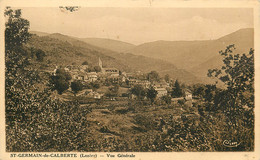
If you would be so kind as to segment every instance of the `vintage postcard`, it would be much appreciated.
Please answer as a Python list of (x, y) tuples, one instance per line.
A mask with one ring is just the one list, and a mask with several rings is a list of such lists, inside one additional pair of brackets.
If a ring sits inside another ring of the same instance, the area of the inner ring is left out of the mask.
[(126, 1), (28, 1), (1, 1), (1, 73), (1, 123), (0, 160), (17, 159), (29, 160), (40, 159), (87, 159), (193, 159), (231, 159), (260, 160), (259, 137), (259, 62), (259, 1), (158, 1), (154, 0)]

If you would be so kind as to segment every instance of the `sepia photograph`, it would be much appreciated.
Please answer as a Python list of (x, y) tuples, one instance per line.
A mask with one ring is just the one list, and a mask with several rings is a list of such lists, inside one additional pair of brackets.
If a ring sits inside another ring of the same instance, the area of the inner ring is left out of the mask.
[[(4, 82), (4, 99), (5, 109), (4, 114), (5, 146), (4, 150), (8, 153), (25, 152), (34, 153), (24, 157), (43, 156), (35, 153), (42, 152), (52, 153), (57, 152), (67, 153), (74, 152), (123, 152), (121, 157), (134, 157), (133, 152), (255, 152), (255, 97), (255, 29), (254, 8), (244, 7), (234, 8), (178, 7), (93, 7), (81, 6), (29, 7), (5, 6), (3, 11), (4, 17)], [(63, 153), (61, 157), (69, 157)]]

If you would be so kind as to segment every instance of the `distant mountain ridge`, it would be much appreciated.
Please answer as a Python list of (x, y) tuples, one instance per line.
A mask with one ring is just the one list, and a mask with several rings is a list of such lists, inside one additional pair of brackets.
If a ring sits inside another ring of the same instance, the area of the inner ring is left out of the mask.
[(125, 42), (124, 42), (117, 40), (108, 39), (100, 38), (81, 38), (78, 40), (81, 40), (89, 44), (100, 47), (108, 49), (113, 51), (120, 52), (125, 52), (134, 48), (135, 47), (136, 47), (135, 45)]
[(98, 65), (98, 59), (101, 58), (105, 67), (115, 67), (123, 71), (129, 72), (138, 71), (142, 72), (147, 73), (153, 70), (157, 71), (162, 77), (166, 74), (168, 74), (174, 79), (178, 79), (182, 82), (190, 84), (195, 82), (193, 81), (199, 82), (201, 81), (192, 74), (184, 70), (180, 70), (174, 65), (166, 61), (128, 53), (120, 53), (116, 52), (106, 49), (98, 47), (68, 36), (57, 33), (53, 34), (49, 34), (45, 36), (41, 36), (33, 35), (31, 39), (26, 46), (33, 47), (41, 49), (47, 53), (46, 61), (50, 64), (57, 65), (66, 65), (74, 63), (79, 64), (86, 60), (93, 66)]
[(254, 28), (247, 28), (245, 29), (241, 29), (237, 31), (227, 35), (215, 40), (191, 41), (158, 41), (146, 43), (140, 45), (127, 52), (130, 52), (137, 55), (141, 55), (165, 60), (175, 65), (180, 69), (184, 69), (192, 73), (198, 77), (202, 77), (203, 79), (207, 78), (207, 69), (219, 67), (223, 64), (222, 63), (219, 53), (220, 50), (225, 50), (226, 46), (231, 44), (235, 44), (236, 49), (236, 53), (245, 53), (249, 51), (249, 49), (254, 47)]
[(239, 51), (244, 52), (253, 46), (253, 29), (249, 28), (250, 29), (242, 29), (230, 34), (216, 40), (191, 41), (158, 41), (146, 43), (140, 45), (127, 52), (130, 52), (134, 54), (163, 59), (170, 62), (174, 64), (179, 68), (187, 69), (189, 70), (194, 67), (208, 60), (217, 55), (220, 50), (225, 49), (226, 46), (234, 43)]
[[(136, 45), (129, 43), (118, 40), (116, 40), (105, 38), (80, 38), (71, 36), (67, 36), (67, 37), (73, 38), (91, 45), (102, 48), (117, 52), (125, 52), (136, 47)], [(48, 33), (36, 31), (30, 31), (30, 33), (35, 34), (41, 37), (44, 36), (49, 36), (55, 38), (55, 36), (62, 35), (66, 38), (66, 35), (65, 35), (58, 33)], [(60, 36), (59, 38), (61, 38)]]
[(64, 47), (69, 47), (73, 56), (74, 55), (80, 54), (80, 56), (75, 56), (74, 59), (70, 59), (70, 61), (76, 61), (78, 64), (84, 56), (92, 61), (97, 61), (98, 56), (101, 56), (107, 66), (111, 66), (128, 71), (133, 70), (139, 70), (144, 72), (148, 72), (152, 70), (156, 70), (162, 75), (169, 74), (174, 78), (179, 79), (184, 82), (194, 83), (193, 79), (199, 82), (203, 82), (207, 83), (212, 82), (207, 76), (208, 69), (221, 67), (222, 63), (221, 56), (218, 54), (220, 50), (224, 50), (229, 44), (235, 44), (236, 48), (236, 53), (245, 53), (249, 51), (249, 49), (254, 47), (254, 28), (245, 28), (247, 29), (242, 29), (215, 40), (191, 41), (163, 41), (163, 40), (141, 44), (136, 46), (132, 44), (116, 40), (97, 38), (80, 38), (63, 35), (58, 33), (50, 34), (42, 32), (31, 32), (41, 36), (37, 39), (44, 39), (49, 38), (57, 40), (57, 43), (71, 44)]

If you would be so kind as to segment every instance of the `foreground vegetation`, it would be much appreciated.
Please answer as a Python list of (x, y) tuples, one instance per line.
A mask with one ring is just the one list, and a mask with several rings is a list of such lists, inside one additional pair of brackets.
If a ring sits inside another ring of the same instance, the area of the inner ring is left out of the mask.
[[(39, 58), (40, 52), (32, 52), (22, 45), (30, 39), (29, 28), (29, 22), (21, 17), (21, 10), (14, 11), (7, 7), (5, 15), (9, 18), (6, 24), (6, 77), (6, 94), (6, 150), (11, 152), (26, 151), (143, 151), (254, 151), (254, 77), (253, 50), (250, 50), (249, 55), (232, 55), (233, 46), (229, 46), (226, 50), (219, 53), (223, 56), (224, 64), (221, 70), (214, 69), (209, 71), (209, 75), (220, 79), (227, 87), (223, 89), (216, 88), (216, 85), (198, 85), (190, 86), (193, 93), (199, 99), (191, 101), (182, 101), (170, 103), (157, 102), (151, 103), (142, 99), (135, 101), (128, 99), (116, 102), (104, 101), (97, 103), (81, 103), (77, 97), (68, 102), (58, 96), (53, 96), (52, 87), (49, 83), (50, 74), (38, 70), (37, 66), (43, 59)], [(232, 145), (231, 142), (237, 142), (238, 145)]]

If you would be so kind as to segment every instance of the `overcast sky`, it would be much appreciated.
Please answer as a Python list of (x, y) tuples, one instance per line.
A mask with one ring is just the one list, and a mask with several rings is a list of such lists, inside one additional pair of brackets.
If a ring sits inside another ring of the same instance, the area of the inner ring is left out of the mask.
[(51, 33), (59, 33), (84, 38), (92, 37), (101, 38), (106, 38), (119, 40), (135, 44), (139, 44), (159, 40), (168, 40), (172, 41), (179, 40), (204, 40), (215, 39), (240, 29), (245, 28), (253, 27), (253, 9), (212, 9), (172, 8), (81, 8), (75, 12), (65, 12), (58, 8), (22, 8), (22, 16), (30, 21), (30, 27), (32, 31), (39, 31)]

